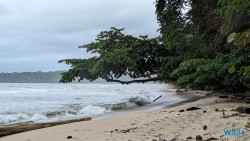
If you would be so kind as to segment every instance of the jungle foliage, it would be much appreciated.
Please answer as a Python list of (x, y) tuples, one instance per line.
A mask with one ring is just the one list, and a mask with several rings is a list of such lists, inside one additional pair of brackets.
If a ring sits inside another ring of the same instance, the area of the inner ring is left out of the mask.
[[(250, 89), (250, 0), (156, 0), (156, 14), (160, 27), (159, 29), (160, 33), (159, 37), (149, 38), (146, 36), (135, 37), (131, 35), (127, 35), (123, 34), (124, 29), (118, 29), (113, 27), (108, 31), (102, 31), (97, 37), (95, 42), (81, 46), (80, 48), (84, 48), (89, 52), (93, 54), (99, 54), (94, 57), (87, 59), (65, 59), (58, 62), (72, 65), (71, 69), (67, 72), (62, 73), (62, 77), (61, 82), (71, 82), (76, 79), (80, 80), (87, 79), (92, 81), (101, 78), (109, 82), (118, 82), (124, 84), (139, 82), (157, 81), (164, 82), (174, 82), (186, 88), (213, 89)], [(119, 79), (124, 75), (131, 77), (132, 81), (124, 81)]]

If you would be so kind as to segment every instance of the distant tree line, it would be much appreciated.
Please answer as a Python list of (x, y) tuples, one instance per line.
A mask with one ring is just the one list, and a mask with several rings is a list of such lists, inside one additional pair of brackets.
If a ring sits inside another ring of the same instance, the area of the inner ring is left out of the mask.
[[(8, 73), (3, 73), (5, 72), (0, 73), (0, 83), (59, 83), (59, 82), (61, 78), (61, 73), (67, 72), (65, 71), (56, 71), (44, 72), (38, 71), (36, 72), (24, 72), (16, 73), (18, 72)], [(105, 83), (106, 81), (102, 79), (98, 79), (94, 81), (92, 82), (94, 83)], [(90, 81), (85, 79), (86, 80), (81, 80), (80, 83), (90, 83)], [(127, 77), (123, 77), (124, 81), (125, 80), (129, 79)], [(73, 81), (74, 83), (78, 83), (78, 81)]]
[(60, 74), (65, 71), (57, 71), (43, 72), (40, 71), (36, 72), (27, 72), (15, 73), (17, 72), (11, 73), (0, 73), (0, 83), (58, 83), (61, 78), (61, 76)]

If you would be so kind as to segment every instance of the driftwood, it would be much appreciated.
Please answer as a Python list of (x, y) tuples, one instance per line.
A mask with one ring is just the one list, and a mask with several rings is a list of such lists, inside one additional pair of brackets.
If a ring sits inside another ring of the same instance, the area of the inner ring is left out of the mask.
[(219, 98), (223, 99), (227, 99), (230, 98), (226, 95), (220, 95)]
[(242, 106), (241, 106), (237, 108), (237, 110), (239, 113), (250, 114), (250, 108)]
[(87, 117), (86, 118), (76, 119), (64, 121), (53, 122), (43, 123), (27, 123), (8, 125), (1, 127), (0, 128), (0, 137), (6, 136), (18, 133), (29, 131), (37, 129), (45, 128), (59, 125), (67, 124), (77, 122), (84, 121), (88, 121), (92, 119), (93, 118)]
[(189, 107), (191, 108), (187, 108), (186, 111), (189, 111), (198, 110), (202, 108), (194, 107)]
[(222, 112), (222, 116), (223, 114), (222, 118), (228, 118), (230, 116), (225, 114), (227, 113), (224, 112), (228, 110), (222, 109), (223, 110), (215, 109), (216, 112), (219, 112), (217, 111)]
[(226, 113), (225, 115), (225, 111), (227, 110), (223, 109), (222, 108), (223, 118), (227, 118)]
[(162, 97), (162, 95), (158, 97), (152, 102), (158, 101), (157, 100)]

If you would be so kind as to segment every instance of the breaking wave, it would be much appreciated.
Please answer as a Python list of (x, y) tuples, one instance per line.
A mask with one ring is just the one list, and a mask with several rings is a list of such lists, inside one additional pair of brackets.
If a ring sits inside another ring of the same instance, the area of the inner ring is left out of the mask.
[(128, 85), (112, 84), (63, 84), (65, 85), (57, 84), (0, 84), (0, 99), (3, 99), (0, 103), (0, 125), (31, 122), (32, 123), (46, 122), (79, 118), (88, 116), (93, 117), (115, 111), (135, 108), (146, 105), (151, 104), (154, 99), (160, 95), (167, 94), (161, 90), (165, 85), (157, 84), (135, 84), (127, 86)]

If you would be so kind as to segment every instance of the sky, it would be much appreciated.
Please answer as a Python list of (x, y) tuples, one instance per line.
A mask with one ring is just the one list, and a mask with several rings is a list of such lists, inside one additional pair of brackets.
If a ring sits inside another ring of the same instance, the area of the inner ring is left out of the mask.
[(63, 64), (58, 64), (58, 61), (62, 59), (79, 58), (88, 58), (92, 56), (83, 49), (79, 49), (78, 46), (93, 42), (100, 31), (108, 30), (112, 27), (121, 28), (125, 28), (125, 33), (136, 36), (143, 35), (149, 35), (149, 37), (154, 37), (158, 36), (157, 30), (159, 26), (156, 19), (154, 0), (0, 0), (0, 72), (17, 72), (40, 71), (46, 71), (67, 70), (70, 66)]

